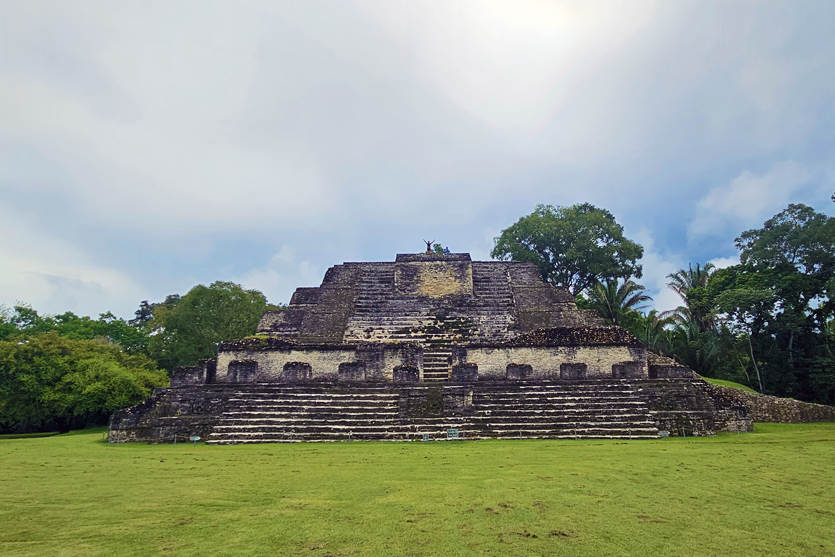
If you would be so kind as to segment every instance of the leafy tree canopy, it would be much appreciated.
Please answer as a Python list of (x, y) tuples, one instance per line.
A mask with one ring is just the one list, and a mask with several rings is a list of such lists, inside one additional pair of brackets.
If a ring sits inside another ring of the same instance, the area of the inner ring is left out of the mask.
[(102, 313), (97, 320), (87, 316), (78, 316), (71, 312), (55, 315), (41, 315), (29, 305), (18, 305), (10, 310), (0, 311), (0, 340), (8, 340), (18, 338), (26, 338), (47, 332), (53, 332), (71, 339), (87, 339), (102, 338), (119, 344), (128, 353), (146, 353), (148, 344), (148, 336), (124, 320), (117, 317), (110, 312)]
[(171, 371), (178, 366), (194, 365), (202, 359), (214, 357), (218, 342), (239, 339), (253, 334), (260, 319), (267, 306), (267, 300), (261, 292), (256, 290), (245, 290), (239, 285), (229, 282), (217, 281), (208, 286), (200, 285), (194, 287), (182, 298), (169, 297), (166, 302), (153, 307), (153, 319), (149, 322), (153, 332), (150, 341), (150, 353), (162, 367)]
[(831, 276), (835, 268), (835, 219), (802, 204), (790, 204), (786, 209), (765, 222), (763, 228), (744, 231), (736, 241), (736, 245), (741, 251), (740, 259), (742, 264), (750, 264), (756, 268), (786, 264), (793, 266), (802, 274)]
[(546, 281), (554, 285), (566, 287), (575, 293), (584, 291), (603, 281), (620, 278), (642, 277), (642, 267), (636, 262), (644, 255), (642, 246), (624, 237), (623, 230), (610, 212), (586, 203), (565, 207), (557, 207), (550, 205), (538, 205), (533, 213), (520, 219), (497, 237), (491, 256), (497, 259), (536, 263)]
[(126, 354), (118, 345), (102, 340), (73, 339), (59, 335), (55, 330), (23, 338), (0, 342), (0, 430), (33, 431), (47, 429), (68, 430), (72, 427), (105, 424), (109, 414), (115, 410), (133, 405), (147, 397), (153, 388), (167, 384), (168, 378), (147, 356)]

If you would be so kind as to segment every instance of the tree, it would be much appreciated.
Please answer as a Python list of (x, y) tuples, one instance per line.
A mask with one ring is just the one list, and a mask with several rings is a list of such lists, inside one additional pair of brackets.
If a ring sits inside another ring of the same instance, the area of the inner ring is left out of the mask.
[(126, 354), (119, 345), (102, 340), (69, 339), (51, 331), (26, 338), (0, 342), (0, 429), (8, 431), (33, 431), (55, 429), (66, 432), (72, 427), (77, 428), (103, 424), (114, 410), (130, 406), (146, 398), (154, 387), (166, 385), (169, 380), (147, 356)]
[(706, 295), (706, 289), (711, 273), (716, 269), (712, 263), (708, 262), (702, 267), (698, 262), (694, 270), (691, 263), (687, 270), (681, 269), (667, 276), (669, 280), (667, 286), (675, 292), (685, 304), (669, 312), (664, 312), (664, 317), (672, 317), (675, 322), (682, 323), (690, 321), (696, 324), (701, 332), (713, 329), (715, 325), (713, 317), (715, 309)]
[[(775, 304), (775, 297), (771, 290), (753, 285), (749, 288), (743, 285), (738, 287), (724, 290), (716, 298), (716, 306), (718, 311), (725, 315), (725, 319), (732, 332), (741, 332), (748, 346), (750, 361), (754, 368), (757, 380), (758, 389), (762, 394), (764, 390), (759, 366), (754, 351), (752, 338), (761, 334), (770, 320)], [(732, 269), (727, 273), (732, 273), (736, 269)]]
[(731, 333), (736, 340), (730, 344), (735, 353), (744, 352), (748, 359), (737, 358), (744, 372), (755, 376), (758, 389), (768, 393), (825, 403), (835, 402), (835, 363), (827, 339), (827, 332), (835, 307), (835, 220), (804, 205), (790, 204), (787, 208), (765, 222), (762, 228), (745, 231), (735, 240), (740, 253), (740, 265), (721, 270), (711, 275), (703, 296), (705, 304), (712, 304), (716, 320)]
[(598, 312), (608, 324), (618, 326), (625, 326), (629, 312), (637, 312), (648, 307), (643, 303), (653, 300), (646, 293), (645, 288), (631, 280), (620, 281), (616, 279), (609, 279), (604, 282), (598, 283), (590, 290), (588, 306)]
[(715, 377), (718, 368), (720, 344), (718, 337), (713, 331), (703, 332), (694, 321), (689, 321), (677, 325), (672, 331), (671, 340), (674, 354), (681, 362), (699, 374), (711, 377)]
[(214, 357), (218, 342), (239, 339), (253, 334), (259, 321), (267, 306), (265, 295), (256, 290), (245, 290), (239, 285), (229, 282), (216, 281), (209, 286), (200, 285), (193, 287), (184, 297), (175, 299), (169, 295), (165, 303), (155, 306), (153, 310), (152, 333), (149, 349), (151, 354), (161, 366), (170, 371), (179, 366), (194, 365), (202, 359)]
[(27, 338), (50, 331), (72, 339), (87, 339), (102, 338), (118, 344), (129, 353), (147, 353), (149, 336), (144, 331), (117, 317), (110, 312), (102, 313), (97, 320), (87, 316), (78, 316), (71, 312), (55, 315), (41, 315), (29, 305), (19, 304), (10, 311), (0, 312), (0, 340), (16, 338)]
[(668, 355), (672, 353), (670, 334), (669, 328), (673, 323), (672, 317), (665, 317), (654, 309), (645, 315), (636, 311), (630, 314), (625, 326), (630, 331), (649, 348), (663, 355)]
[(580, 293), (607, 279), (642, 277), (642, 267), (636, 262), (643, 256), (643, 249), (640, 245), (625, 238), (621, 227), (610, 212), (586, 203), (565, 207), (555, 207), (551, 205), (537, 205), (533, 213), (520, 219), (495, 238), (491, 256), (497, 259), (536, 263), (546, 281), (557, 286), (567, 287), (574, 293)]

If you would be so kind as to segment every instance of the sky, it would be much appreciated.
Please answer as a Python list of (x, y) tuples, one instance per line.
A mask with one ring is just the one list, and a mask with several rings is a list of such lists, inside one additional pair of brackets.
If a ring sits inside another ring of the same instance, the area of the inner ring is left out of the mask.
[(424, 238), (487, 261), (495, 236), (540, 204), (565, 205), (588, 202), (612, 212), (628, 237), (645, 246), (642, 282), (662, 311), (678, 304), (665, 285), (667, 275), (691, 263), (711, 261), (721, 267), (737, 262), (734, 238), (796, 202), (835, 215), (835, 43), (833, 2), (660, 1), (656, 2), (446, 1), (147, 1), (143, 2), (0, 0), (0, 304), (28, 303), (43, 313), (114, 314), (129, 319), (142, 300), (158, 301), (197, 285), (224, 279), (263, 291), (272, 303), (287, 303), (295, 287), (318, 285), (328, 267), (347, 261), (393, 261), (396, 253), (422, 252)]

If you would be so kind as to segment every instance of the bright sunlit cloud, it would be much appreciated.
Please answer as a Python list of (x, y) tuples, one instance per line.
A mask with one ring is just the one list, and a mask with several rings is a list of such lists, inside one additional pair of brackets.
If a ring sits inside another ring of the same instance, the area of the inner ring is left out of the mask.
[(29, 1), (0, 5), (0, 227), (0, 304), (28, 301), (43, 311), (95, 314), (106, 309), (129, 317), (142, 299), (158, 300), (199, 283), (233, 279), (264, 291), (273, 302), (287, 302), (295, 286), (318, 284), (326, 268), (346, 260), (392, 260), (398, 251), (419, 251), (423, 236), (433, 236), (455, 251), (488, 258), (493, 236), (541, 203), (561, 205), (587, 201), (616, 213), (628, 237), (646, 241), (645, 282), (662, 310), (672, 302), (664, 288), (664, 277), (686, 263), (734, 257), (733, 237), (797, 201), (831, 212), (832, 167), (831, 126), (835, 110), (835, 41), (829, 23), (835, 16), (832, 3), (566, 2), (537, 0), (437, 2), (345, 1), (322, 7), (310, 2), (258, 1), (237, 4), (209, 1), (124, 3)]

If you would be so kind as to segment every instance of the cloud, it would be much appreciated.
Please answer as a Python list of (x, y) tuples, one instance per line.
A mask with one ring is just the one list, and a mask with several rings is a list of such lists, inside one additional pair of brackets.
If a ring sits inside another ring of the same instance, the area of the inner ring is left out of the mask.
[(246, 288), (259, 290), (266, 295), (270, 303), (289, 303), (292, 294), (298, 286), (318, 286), (321, 282), (323, 275), (315, 265), (305, 260), (297, 262), (294, 248), (284, 245), (279, 252), (272, 256), (265, 265), (248, 270), (240, 276), (233, 279), (233, 281), (241, 284)]
[(85, 315), (95, 315), (109, 311), (129, 316), (148, 292), (129, 276), (119, 270), (99, 266), (86, 261), (82, 254), (65, 242), (50, 238), (21, 238), (9, 233), (9, 228), (0, 225), (0, 305), (10, 306), (19, 302), (31, 304), (34, 308), (47, 313), (61, 313), (71, 311)]
[(644, 247), (644, 255), (640, 261), (643, 268), (643, 277), (635, 281), (645, 286), (647, 290), (653, 299), (652, 306), (660, 311), (670, 310), (680, 305), (681, 300), (674, 292), (667, 287), (667, 275), (674, 273), (686, 265), (684, 258), (677, 254), (665, 253), (660, 253), (652, 234), (648, 228), (643, 227), (631, 238)]
[(780, 210), (802, 190), (810, 181), (811, 175), (803, 165), (793, 161), (781, 161), (774, 164), (768, 172), (758, 175), (746, 170), (734, 179), (726, 186), (712, 189), (707, 195), (698, 202), (695, 216), (688, 229), (688, 234), (691, 241), (707, 236), (722, 236), (730, 229), (737, 231), (743, 226), (748, 226), (760, 223)]
[(722, 257), (711, 259), (710, 262), (714, 265), (717, 270), (722, 269), (736, 265), (740, 264), (739, 255), (729, 257)]
[[(683, 252), (693, 206), (698, 208), (689, 236), (701, 240), (699, 258), (727, 254), (712, 231), (754, 213), (765, 196), (739, 204), (757, 181), (769, 184), (771, 198), (787, 199), (778, 188), (800, 178), (780, 165), (797, 165), (813, 176), (831, 157), (827, 149), (835, 107), (835, 41), (828, 23), (835, 15), (832, 4), (705, 5), (698, 2), (635, 1), (625, 5), (527, 0), (511, 3), (487, 0), (418, 4), (399, 0), (338, 2), (325, 11), (312, 2), (254, 1), (235, 6), (213, 0), (142, 3), (53, 3), (34, 1), (0, 3), (0, 196), (5, 214), (16, 216), (15, 236), (39, 238), (40, 248), (5, 244), (17, 267), (0, 266), (5, 297), (41, 300), (56, 312), (64, 300), (92, 313), (110, 301), (129, 312), (145, 296), (158, 297), (225, 277), (238, 277), (284, 301), (295, 286), (320, 282), (312, 273), (358, 255), (383, 261), (435, 230), (452, 249), (486, 258), (492, 243), (481, 231), (502, 230), (539, 203), (568, 204), (588, 201), (646, 226), (655, 242), (659, 269)], [(720, 192), (703, 198), (703, 185), (727, 182), (727, 170), (772, 168), (743, 173), (726, 188), (742, 192), (734, 199)], [(87, 281), (92, 289), (48, 283), (44, 276)], [(102, 285), (104, 302), (94, 302), (93, 284)], [(73, 260), (56, 270), (66, 252)]]

